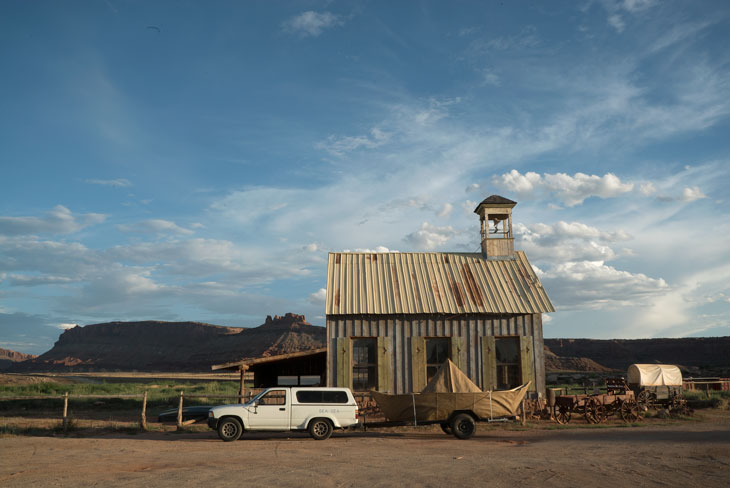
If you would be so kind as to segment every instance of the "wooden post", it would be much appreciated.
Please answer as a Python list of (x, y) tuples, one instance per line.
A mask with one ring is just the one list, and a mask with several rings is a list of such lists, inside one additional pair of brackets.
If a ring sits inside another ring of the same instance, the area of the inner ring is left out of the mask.
[(68, 427), (68, 399), (69, 393), (65, 391), (64, 398), (63, 416), (62, 423), (62, 427), (65, 433)]
[(142, 405), (141, 420), (141, 422), (140, 426), (141, 430), (146, 431), (147, 429), (146, 415), (147, 397), (147, 391), (144, 392), (144, 393)]
[(242, 365), (239, 369), (240, 371), (240, 375), (239, 398), (239, 403), (243, 403), (244, 402), (245, 390), (245, 382), (244, 384), (245, 377), (245, 371), (248, 369), (247, 366)]
[(180, 430), (183, 428), (182, 414), (183, 406), (183, 391), (180, 391), (179, 402), (178, 410), (177, 415), (177, 429)]

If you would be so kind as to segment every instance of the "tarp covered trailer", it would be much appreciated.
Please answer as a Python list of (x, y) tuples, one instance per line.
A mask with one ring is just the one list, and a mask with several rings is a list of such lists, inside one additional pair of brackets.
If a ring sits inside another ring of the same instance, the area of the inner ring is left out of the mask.
[[(420, 393), (402, 394), (396, 395), (374, 391), (371, 394), (389, 422), (376, 424), (377, 426), (410, 424), (415, 425), (433, 424), (438, 423), (446, 433), (452, 434), (461, 439), (469, 438), (475, 431), (475, 422), (502, 420), (516, 416), (520, 413), (523, 400), (526, 394), (529, 383), (520, 386), (511, 390), (501, 391), (482, 391), (451, 361), (447, 360), (442, 365), (434, 377)], [(365, 425), (376, 426), (375, 423)]]

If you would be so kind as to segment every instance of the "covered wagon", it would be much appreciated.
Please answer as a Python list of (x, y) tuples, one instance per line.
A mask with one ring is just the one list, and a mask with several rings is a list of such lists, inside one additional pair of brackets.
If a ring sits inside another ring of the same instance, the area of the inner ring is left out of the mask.
[(688, 412), (682, 388), (682, 373), (676, 365), (656, 364), (631, 364), (627, 371), (627, 383), (634, 392), (639, 405), (645, 408), (660, 406), (666, 408), (683, 412)]

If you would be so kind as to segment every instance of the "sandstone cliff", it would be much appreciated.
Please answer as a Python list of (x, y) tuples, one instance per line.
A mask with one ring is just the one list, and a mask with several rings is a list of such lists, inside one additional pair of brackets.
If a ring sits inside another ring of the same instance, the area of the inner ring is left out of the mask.
[(544, 339), (546, 351), (560, 358), (570, 358), (587, 359), (605, 367), (625, 372), (628, 366), (635, 363), (654, 363), (675, 364), (694, 374), (724, 375), (730, 373), (730, 337), (705, 337), (703, 338), (683, 338), (667, 339), (663, 338), (630, 340), (626, 339), (599, 340), (593, 339)]
[(20, 362), (37, 357), (38, 356), (23, 353), (11, 350), (0, 348), (0, 371), (4, 371), (16, 363)]
[(266, 322), (257, 328), (242, 328), (226, 327), (194, 322), (167, 322), (155, 321), (102, 323), (73, 328), (63, 332), (51, 350), (36, 358), (13, 365), (9, 370), (15, 372), (42, 371), (210, 371), (211, 365), (247, 358), (295, 352), (324, 346), (325, 328), (308, 324), (304, 316), (288, 313), (284, 316), (267, 317)]

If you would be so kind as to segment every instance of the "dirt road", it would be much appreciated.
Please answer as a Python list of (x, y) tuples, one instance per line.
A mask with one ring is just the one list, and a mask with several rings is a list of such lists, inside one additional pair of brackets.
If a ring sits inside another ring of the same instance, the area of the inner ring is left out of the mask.
[(552, 430), (544, 428), (521, 431), (483, 429), (468, 441), (459, 441), (431, 427), (393, 431), (340, 433), (325, 441), (317, 442), (302, 434), (251, 434), (234, 443), (222, 443), (213, 432), (187, 434), (157, 433), (86, 436), (82, 438), (9, 436), (0, 438), (0, 487), (50, 486), (145, 486), (164, 487), (207, 486), (315, 486), (319, 488), (334, 486), (490, 486), (498, 487), (533, 486), (577, 487), (588, 486), (676, 486), (727, 487), (730, 482), (730, 419), (725, 415), (700, 422), (688, 421), (646, 427)]

